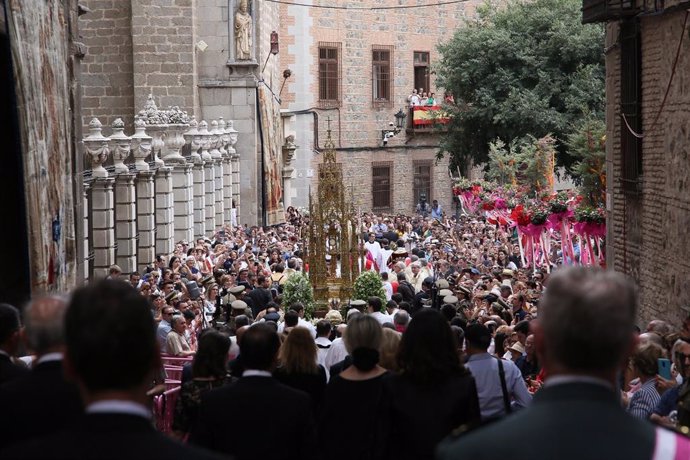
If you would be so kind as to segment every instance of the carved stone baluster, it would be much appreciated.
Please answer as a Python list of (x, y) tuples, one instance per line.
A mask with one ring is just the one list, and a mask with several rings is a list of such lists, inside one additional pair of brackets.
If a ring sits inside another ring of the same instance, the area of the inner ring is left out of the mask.
[(108, 178), (108, 171), (103, 166), (109, 154), (109, 138), (102, 136), (102, 124), (97, 118), (93, 118), (89, 124), (89, 135), (83, 139), (85, 151), (91, 162), (91, 175), (95, 178)]
[(152, 146), (152, 137), (146, 134), (146, 124), (141, 118), (137, 117), (134, 124), (135, 128), (135, 133), (131, 137), (131, 146), (132, 154), (135, 160), (134, 166), (137, 171), (149, 171), (149, 166), (145, 159), (151, 154)]

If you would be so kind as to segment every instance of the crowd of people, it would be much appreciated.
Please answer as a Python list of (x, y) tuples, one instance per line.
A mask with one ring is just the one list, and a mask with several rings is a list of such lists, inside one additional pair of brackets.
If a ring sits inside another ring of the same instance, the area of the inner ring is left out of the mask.
[[(474, 217), (448, 218), (438, 207), (438, 215), (360, 216), (361, 268), (379, 273), (386, 297), (346, 301), (344, 307), (310, 319), (303, 304), (284, 304), (282, 292), (291, 275), (309, 271), (302, 229), (309, 218), (290, 208), (286, 224), (270, 228), (252, 227), (224, 228), (209, 238), (178, 242), (172, 255), (159, 255), (144, 272), (124, 273), (115, 265), (107, 278), (76, 290), (68, 296), (36, 299), (21, 311), (0, 303), (0, 450), (1, 458), (151, 458), (322, 459), (601, 458), (690, 458), (690, 440), (675, 433), (688, 434), (690, 415), (690, 318), (679, 325), (654, 320), (642, 328), (636, 326), (638, 296), (631, 281), (619, 274), (589, 267), (521, 267), (520, 251), (510, 230)], [(162, 358), (186, 358), (172, 426), (175, 440), (156, 432), (150, 422), (151, 399), (161, 384)]]
[(409, 107), (426, 106), (438, 106), (444, 103), (454, 103), (454, 99), (451, 93), (446, 92), (442, 101), (436, 97), (435, 93), (430, 91), (428, 92), (421, 88), (417, 89), (413, 88), (412, 92), (408, 95), (407, 99)]

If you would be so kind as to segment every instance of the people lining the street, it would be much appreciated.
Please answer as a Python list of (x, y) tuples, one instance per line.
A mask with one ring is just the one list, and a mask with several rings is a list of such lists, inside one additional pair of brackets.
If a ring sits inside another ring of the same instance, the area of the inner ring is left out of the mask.
[[(288, 223), (273, 228), (233, 227), (191, 243), (180, 241), (171, 256), (158, 255), (148, 268), (129, 273), (111, 273), (106, 285), (96, 283), (85, 289), (103, 289), (145, 305), (158, 355), (194, 358), (181, 387), (173, 425), (177, 438), (238, 458), (339, 458), (431, 458), (440, 444), (439, 459), (459, 458), (460, 449), (471, 453), (480, 441), (493, 456), (510, 456), (480, 434), (520, 417), (540, 421), (550, 401), (558, 401), (572, 370), (576, 383), (596, 397), (590, 376), (608, 381), (616, 362), (621, 375), (604, 395), (651, 427), (651, 422), (681, 430), (690, 423), (690, 333), (683, 334), (684, 325), (651, 320), (642, 330), (639, 347), (621, 348), (626, 339), (618, 329), (628, 326), (636, 298), (627, 294), (627, 282), (592, 268), (568, 270), (558, 266), (555, 254), (544, 267), (525, 267), (512, 230), (479, 218), (447, 215), (434, 199), (429, 205), (424, 196), (414, 216), (387, 216), (364, 213), (359, 218), (361, 269), (379, 273), (384, 298), (347, 299), (316, 313), (303, 303), (284, 303), (285, 286), (296, 273), (310, 275), (304, 229), (309, 219), (293, 207), (288, 214)], [(21, 318), (15, 308), (0, 304), (0, 379), (10, 380), (27, 373), (31, 359), (19, 359), (22, 342)], [(591, 316), (586, 324), (556, 302), (593, 312), (591, 302), (603, 302), (602, 318)], [(591, 408), (609, 413), (632, 432), (648, 438), (651, 430), (631, 423), (606, 405)], [(535, 458), (552, 458), (555, 447), (547, 445), (543, 451), (510, 451)], [(673, 363), (671, 379), (659, 375), (658, 358), (669, 358)], [(615, 286), (625, 295), (614, 301), (601, 292), (601, 286)], [(230, 434), (251, 440), (238, 447), (224, 441)], [(649, 445), (638, 442), (639, 458), (646, 458)], [(299, 418), (302, 430), (290, 431), (295, 423), (289, 413)], [(286, 433), (287, 441), (260, 433)], [(580, 326), (571, 330), (560, 327), (562, 322)], [(332, 442), (348, 432), (347, 443)], [(151, 370), (150, 388), (160, 367)], [(279, 418), (264, 426), (266, 419), (280, 413)], [(111, 283), (121, 283), (127, 290), (114, 289)], [(614, 313), (613, 304), (628, 313)], [(599, 335), (615, 335), (604, 341)], [(588, 286), (592, 293), (578, 292)]]

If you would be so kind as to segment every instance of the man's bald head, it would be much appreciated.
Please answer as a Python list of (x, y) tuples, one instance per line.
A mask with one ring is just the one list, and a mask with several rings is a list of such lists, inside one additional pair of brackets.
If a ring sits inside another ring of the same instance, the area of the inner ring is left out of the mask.
[(47, 353), (63, 351), (64, 343), (64, 318), (67, 307), (67, 300), (58, 296), (50, 296), (37, 299), (28, 304), (24, 311), (25, 319), (25, 331), (27, 343), (30, 349), (39, 356)]

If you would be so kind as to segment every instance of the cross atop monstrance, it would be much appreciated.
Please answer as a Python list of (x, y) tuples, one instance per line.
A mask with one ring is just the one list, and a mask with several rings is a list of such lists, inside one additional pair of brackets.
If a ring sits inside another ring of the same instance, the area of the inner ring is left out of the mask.
[(318, 181), (316, 198), (310, 193), (309, 207), (310, 222), (308, 230), (308, 242), (307, 257), (310, 268), (310, 277), (314, 290), (315, 301), (322, 307), (326, 306), (329, 300), (335, 297), (342, 301), (349, 300), (354, 282), (359, 273), (358, 254), (358, 241), (355, 214), (350, 200), (346, 200), (345, 188), (343, 183), (342, 164), (337, 162), (337, 154), (331, 137), (330, 116), (327, 120), (327, 138), (324, 145), (323, 163), (318, 165)]

